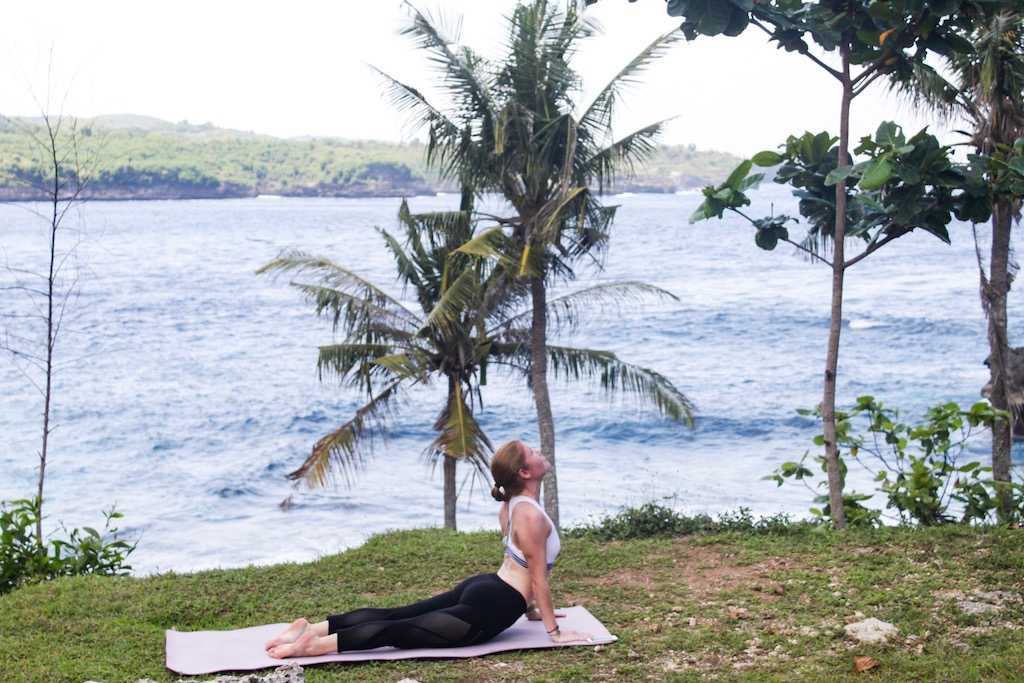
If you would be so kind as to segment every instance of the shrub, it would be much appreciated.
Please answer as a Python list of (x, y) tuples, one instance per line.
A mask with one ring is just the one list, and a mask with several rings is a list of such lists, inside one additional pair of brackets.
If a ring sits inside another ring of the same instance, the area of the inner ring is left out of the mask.
[(572, 537), (586, 537), (601, 540), (613, 540), (735, 532), (779, 534), (796, 532), (806, 527), (807, 523), (793, 522), (785, 513), (754, 519), (749, 508), (741, 507), (735, 512), (724, 512), (716, 520), (704, 513), (691, 516), (680, 513), (666, 506), (653, 502), (649, 502), (636, 507), (626, 508), (616, 514), (605, 517), (593, 523), (580, 525), (564, 530), (565, 534)]
[[(855, 462), (874, 476), (879, 492), (886, 496), (887, 508), (896, 510), (899, 522), (929, 527), (958, 521), (948, 508), (954, 499), (964, 505), (960, 523), (989, 523), (996, 508), (996, 489), (1004, 486), (1011, 492), (1015, 510), (1012, 521), (1020, 522), (1024, 511), (1024, 484), (996, 482), (990, 478), (991, 469), (976, 461), (961, 463), (960, 459), (970, 439), (991, 427), (995, 420), (1006, 419), (1007, 413), (995, 409), (986, 402), (977, 402), (968, 411), (951, 401), (928, 409), (923, 422), (913, 425), (898, 421), (899, 411), (887, 408), (872, 396), (860, 396), (851, 411), (836, 411), (837, 444), (840, 457), (840, 477), (845, 482), (848, 461)], [(877, 526), (881, 520), (881, 511), (864, 507), (861, 503), (874, 497), (870, 494), (844, 493), (844, 506), (850, 526)], [(801, 461), (784, 463), (766, 478), (780, 485), (787, 479), (800, 480), (814, 492), (807, 482), (815, 475), (804, 465), (810, 453), (806, 451)], [(812, 515), (826, 524), (829, 517), (828, 496), (815, 494), (815, 502), (827, 504), (822, 508), (811, 508)], [(819, 410), (799, 410), (800, 415), (822, 417)], [(813, 439), (816, 446), (824, 445), (824, 436), (820, 434)], [(819, 455), (814, 458), (825, 472), (824, 456)]]
[(132, 567), (125, 562), (138, 544), (130, 544), (118, 538), (119, 529), (110, 527), (111, 521), (124, 516), (113, 509), (105, 513), (104, 534), (91, 527), (74, 528), (69, 531), (62, 524), (61, 528), (68, 534), (67, 539), (54, 539), (42, 544), (33, 532), (40, 514), (40, 498), (14, 500), (9, 503), (0, 502), (0, 594), (7, 593), (24, 584), (41, 582), (64, 576), (92, 574), (105, 575), (127, 575)]

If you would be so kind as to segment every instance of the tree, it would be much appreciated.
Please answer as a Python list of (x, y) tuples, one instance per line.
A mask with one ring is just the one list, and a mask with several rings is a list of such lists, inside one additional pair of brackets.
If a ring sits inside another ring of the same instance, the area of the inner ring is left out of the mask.
[[(597, 34), (597, 28), (570, 4), (565, 10), (546, 0), (535, 0), (518, 6), (508, 20), (508, 38), (502, 59), (493, 63), (458, 42), (458, 35), (412, 7), (412, 21), (404, 31), (423, 49), (443, 77), (440, 84), (450, 100), (450, 107), (434, 106), (422, 92), (383, 73), (396, 108), (409, 113), (415, 127), (428, 129), (427, 162), (445, 178), (455, 179), (475, 192), (498, 191), (513, 206), (513, 217), (490, 217), (511, 233), (511, 249), (502, 260), (509, 277), (529, 284), (533, 313), (530, 330), (530, 382), (535, 400), (542, 453), (555, 465), (555, 427), (548, 385), (548, 288), (554, 281), (573, 278), (575, 265), (584, 258), (600, 267), (616, 209), (603, 205), (598, 196), (620, 171), (632, 169), (635, 163), (649, 156), (665, 121), (654, 123), (617, 140), (611, 134), (617, 106), (628, 86), (678, 39), (678, 33), (661, 35), (631, 61), (583, 108), (577, 102), (580, 78), (569, 63), (579, 44)], [(544, 482), (544, 506), (556, 525), (559, 521), (557, 471), (554, 466)]]
[[(415, 387), (441, 381), (447, 388), (447, 399), (433, 426), (437, 435), (424, 452), (432, 460), (443, 459), (445, 527), (456, 529), (456, 464), (466, 460), (486, 480), (491, 442), (474, 414), (483, 404), (481, 385), (486, 384), (488, 366), (519, 373), (529, 368), (526, 322), (533, 316), (526, 304), (527, 287), (508, 279), (503, 271), (459, 248), (472, 240), (475, 227), (470, 193), (464, 193), (460, 211), (412, 214), (404, 200), (398, 212), (404, 243), (383, 229), (379, 231), (394, 258), (400, 283), (413, 292), (421, 310), (418, 314), (354, 272), (321, 257), (294, 251), (286, 252), (259, 269), (257, 273), (299, 273), (315, 276), (313, 282), (292, 282), (316, 307), (317, 315), (328, 315), (346, 337), (341, 343), (320, 347), (317, 367), (321, 378), (332, 376), (366, 393), (367, 400), (346, 423), (318, 440), (301, 466), (287, 476), (294, 481), (304, 480), (312, 487), (323, 485), (336, 466), (347, 478), (365, 461), (374, 439), (385, 431), (388, 410)], [(661, 413), (675, 419), (689, 419), (689, 401), (666, 379), (650, 370), (625, 363), (606, 351), (549, 346), (547, 350), (556, 376), (571, 380), (596, 379), (610, 393), (628, 392), (652, 403)], [(566, 327), (578, 324), (589, 306), (621, 303), (648, 296), (674, 298), (667, 292), (640, 282), (601, 284), (549, 301), (549, 314)]]
[[(964, 220), (985, 212), (966, 173), (949, 165), (948, 150), (923, 131), (907, 141), (895, 124), (882, 123), (873, 139), (866, 137), (856, 151), (869, 157), (855, 166), (849, 159), (849, 124), (852, 101), (880, 78), (902, 81), (909, 79), (931, 53), (969, 53), (974, 47), (961, 36), (982, 3), (949, 0), (941, 2), (863, 1), (822, 2), (731, 0), (668, 0), (668, 14), (685, 17), (681, 29), (688, 39), (718, 35), (735, 36), (752, 26), (765, 32), (779, 48), (806, 56), (838, 82), (840, 95), (839, 137), (826, 134), (790, 137), (783, 154), (765, 151), (737, 168), (723, 187), (705, 189), (706, 200), (695, 217), (721, 216), (721, 211), (750, 203), (742, 192), (760, 179), (748, 177), (752, 162), (766, 167), (784, 162), (779, 176), (797, 188), (801, 214), (810, 224), (809, 235), (800, 247), (828, 264), (832, 271), (831, 317), (823, 382), (822, 414), (830, 512), (835, 527), (845, 527), (843, 476), (838, 454), (835, 407), (845, 270), (886, 244), (920, 226), (948, 243), (945, 226), (952, 210)], [(769, 249), (788, 238), (784, 217), (755, 220), (757, 244)], [(865, 251), (849, 259), (844, 256), (847, 238), (863, 238)], [(811, 52), (809, 40), (828, 53), (838, 52), (839, 65), (831, 66)], [(858, 194), (852, 198), (846, 180), (859, 177)], [(928, 212), (919, 219), (910, 212), (922, 209), (922, 201)], [(923, 183), (924, 174), (933, 174), (931, 186)], [(965, 196), (953, 197), (950, 191), (960, 188)]]
[[(1013, 219), (1020, 221), (1021, 189), (1014, 177), (1024, 172), (1024, 165), (1013, 169), (1014, 144), (1024, 136), (1024, 17), (1020, 12), (1019, 3), (988, 3), (980, 6), (978, 20), (968, 27), (963, 37), (975, 46), (974, 51), (953, 51), (942, 56), (948, 79), (929, 64), (918, 64), (911, 78), (894, 84), (896, 90), (908, 96), (917, 106), (931, 110), (945, 120), (964, 119), (971, 124), (968, 144), (977, 152), (972, 158), (990, 191), (992, 235), (988, 275), (979, 257), (980, 290), (982, 305), (988, 320), (989, 357), (987, 361), (990, 371), (989, 398), (995, 408), (1010, 411), (1011, 421), (998, 421), (992, 428), (992, 473), (997, 482), (1010, 482), (1011, 452), (1013, 422), (1021, 419), (1022, 404), (1011, 401), (1010, 397), (1018, 393), (1009, 371), (1009, 346), (1007, 315), (1007, 298), (1013, 277), (1010, 254), (1010, 242)], [(1012, 496), (1004, 486), (1000, 496), (1000, 519), (1011, 513)]]
[(2, 290), (24, 295), (31, 303), (32, 312), (0, 314), (0, 318), (9, 321), (0, 340), (0, 351), (6, 352), (22, 375), (39, 393), (42, 400), (42, 429), (36, 497), (31, 503), (35, 514), (37, 547), (45, 554), (46, 548), (42, 528), (45, 474), (50, 454), (50, 436), (53, 430), (54, 378), (58, 368), (57, 343), (64, 325), (69, 302), (78, 293), (78, 274), (68, 275), (66, 271), (78, 246), (76, 241), (64, 247), (63, 235), (72, 230), (64, 224), (69, 211), (84, 201), (83, 193), (92, 179), (97, 159), (95, 141), (85, 145), (77, 120), (62, 113), (52, 114), (48, 104), (41, 107), (41, 124), (21, 123), (7, 119), (3, 122), (23, 133), (32, 143), (31, 161), (32, 171), (23, 176), (35, 194), (46, 197), (46, 211), (37, 210), (30, 205), (23, 207), (46, 225), (45, 272), (7, 265), (6, 269), (13, 277), (12, 284), (1, 286)]

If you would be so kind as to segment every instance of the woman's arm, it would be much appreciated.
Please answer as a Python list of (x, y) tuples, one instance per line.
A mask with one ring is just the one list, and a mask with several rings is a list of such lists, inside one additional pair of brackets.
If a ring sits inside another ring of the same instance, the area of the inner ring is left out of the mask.
[(554, 633), (558, 627), (553, 607), (548, 580), (546, 549), (546, 543), (549, 530), (549, 524), (544, 516), (532, 506), (517, 506), (522, 510), (520, 519), (516, 523), (517, 544), (524, 554), (531, 579), (534, 599), (534, 609), (538, 611), (547, 632)]

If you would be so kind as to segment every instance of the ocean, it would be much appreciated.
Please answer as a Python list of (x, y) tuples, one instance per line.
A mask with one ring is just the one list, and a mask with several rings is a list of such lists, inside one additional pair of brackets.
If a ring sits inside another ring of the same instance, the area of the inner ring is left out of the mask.
[[(362, 396), (316, 379), (317, 346), (337, 341), (330, 328), (286, 281), (255, 276), (257, 268), (289, 246), (330, 257), (413, 304), (396, 283), (394, 265), (374, 226), (396, 231), (398, 199), (261, 199), (91, 202), (69, 212), (58, 250), (77, 244), (63, 271), (75, 283), (59, 337), (43, 528), (102, 526), (102, 511), (116, 503), (123, 535), (139, 544), (129, 561), (136, 575), (316, 559), (358, 545), (375, 532), (443, 524), (441, 471), (421, 458), (445, 394), (442, 386), (417, 387), (394, 413), (388, 435), (352, 483), (316, 490), (294, 487), (284, 476), (300, 464), (318, 437), (349, 419)], [(795, 412), (819, 402), (830, 304), (830, 272), (783, 245), (771, 253), (756, 248), (750, 226), (737, 219), (686, 224), (701, 194), (609, 196), (620, 206), (604, 270), (581, 264), (575, 282), (557, 287), (552, 296), (598, 282), (637, 279), (666, 288), (680, 300), (593, 310), (583, 327), (554, 341), (608, 351), (669, 377), (698, 407), (694, 430), (667, 421), (629, 397), (607, 397), (596, 383), (553, 384), (562, 524), (570, 526), (652, 500), (689, 513), (714, 514), (744, 506), (761, 515), (782, 512), (805, 517), (813, 494), (797, 482), (780, 487), (761, 477), (810, 449), (818, 426)], [(840, 407), (869, 392), (914, 420), (939, 401), (975, 402), (987, 378), (985, 323), (978, 296), (978, 269), (970, 225), (956, 224), (951, 247), (924, 233), (901, 238), (847, 273), (838, 394)], [(23, 205), (0, 205), (0, 335), (34, 354), (41, 349), (36, 303), (22, 291), (3, 287), (38, 284), (16, 269), (44, 271), (46, 226)], [(32, 367), (7, 355), (0, 362), (0, 501), (34, 494), (43, 406)], [(534, 408), (524, 381), (491, 372), (479, 418), (496, 445), (513, 438), (537, 441)], [(497, 529), (497, 507), (485, 485), (460, 466), (459, 529)], [(751, 214), (797, 211), (786, 189), (769, 185), (755, 193)], [(413, 212), (456, 208), (457, 196), (410, 198)], [(1011, 341), (1021, 333), (1021, 299), (1010, 294)], [(982, 434), (964, 457), (988, 458), (988, 439)], [(871, 490), (870, 475), (853, 467), (852, 489)]]

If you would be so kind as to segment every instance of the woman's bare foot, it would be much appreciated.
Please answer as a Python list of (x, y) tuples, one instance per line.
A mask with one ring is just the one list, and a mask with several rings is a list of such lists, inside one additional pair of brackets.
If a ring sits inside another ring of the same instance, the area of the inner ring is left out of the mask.
[(281, 645), (293, 643), (304, 633), (309, 625), (309, 622), (304, 618), (299, 618), (292, 623), (286, 630), (265, 644), (265, 650), (269, 650), (274, 647)]
[(328, 639), (319, 637), (311, 629), (303, 632), (295, 642), (279, 645), (268, 650), (268, 654), (274, 658), (281, 659), (289, 657), (306, 656), (316, 656), (328, 653), (332, 651), (329, 646)]

